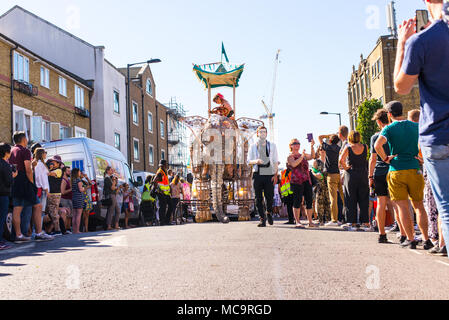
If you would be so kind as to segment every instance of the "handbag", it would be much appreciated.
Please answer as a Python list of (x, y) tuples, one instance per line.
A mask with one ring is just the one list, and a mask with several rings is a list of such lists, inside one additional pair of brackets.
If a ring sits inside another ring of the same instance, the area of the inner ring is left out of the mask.
[(37, 197), (40, 198), (42, 197), (43, 188), (38, 188), (37, 193)]
[(134, 206), (134, 204), (131, 200), (129, 203), (129, 210), (130, 212), (134, 212), (135, 211)]
[(107, 198), (103, 198), (101, 201), (102, 206), (107, 207), (113, 206), (112, 205), (112, 197), (111, 199), (109, 195)]

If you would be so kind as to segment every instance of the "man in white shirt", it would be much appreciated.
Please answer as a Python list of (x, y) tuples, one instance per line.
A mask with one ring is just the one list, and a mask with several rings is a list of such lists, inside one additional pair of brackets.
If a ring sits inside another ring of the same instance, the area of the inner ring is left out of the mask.
[(267, 141), (267, 128), (262, 126), (257, 131), (258, 141), (250, 147), (248, 157), (248, 164), (253, 166), (253, 182), (256, 198), (256, 207), (257, 207), (261, 222), (257, 227), (266, 227), (266, 222), (267, 218), (265, 212), (263, 202), (265, 196), (268, 214), (268, 223), (273, 226), (273, 207), (274, 187), (277, 183), (278, 169), (278, 154), (276, 145), (274, 143)]

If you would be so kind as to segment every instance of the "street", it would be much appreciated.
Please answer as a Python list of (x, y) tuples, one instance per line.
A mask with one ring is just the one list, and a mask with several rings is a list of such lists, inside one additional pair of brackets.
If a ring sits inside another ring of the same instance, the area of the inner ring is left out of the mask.
[[(337, 229), (301, 230), (283, 225), (284, 221), (276, 221), (274, 226), (263, 229), (256, 228), (257, 221), (225, 225), (216, 223), (163, 227), (144, 228), (115, 232), (100, 232), (77, 236), (73, 235), (61, 237), (52, 242), (23, 244), (0, 254), (0, 299), (35, 299), (54, 300), (91, 299), (124, 300), (145, 299), (205, 300), (218, 299), (327, 299), (449, 299), (449, 259), (430, 256), (421, 249), (414, 252), (402, 249), (395, 245), (378, 245), (376, 233), (349, 233)], [(390, 235), (390, 240), (397, 241), (394, 235)]]

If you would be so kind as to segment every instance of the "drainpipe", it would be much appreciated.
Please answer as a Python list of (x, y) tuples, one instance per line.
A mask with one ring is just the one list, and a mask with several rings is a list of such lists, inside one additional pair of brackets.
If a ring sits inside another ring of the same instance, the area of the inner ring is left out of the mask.
[(11, 135), (11, 143), (12, 141), (13, 143), (12, 138), (14, 134), (14, 119), (13, 121), (14, 115), (14, 74), (13, 51), (17, 49), (19, 45), (15, 45), (15, 47), (10, 49), (10, 72), (11, 70), (10, 77), (10, 101), (11, 105), (10, 112), (11, 119), (10, 120), (11, 132), (10, 137)]
[(142, 135), (143, 143), (143, 154), (144, 168), (144, 172), (147, 172), (147, 168), (146, 149), (146, 144), (145, 133), (146, 135), (145, 128), (145, 116), (144, 97), (145, 97), (144, 93), (143, 88), (141, 88), (142, 106), (142, 129), (143, 137)]
[(157, 153), (156, 151), (157, 156), (156, 161), (156, 167), (158, 167), (159, 166), (160, 158), (159, 139), (160, 140), (159, 122), (158, 117), (158, 105), (157, 100), (155, 104), (156, 108), (156, 137), (157, 137), (156, 141), (157, 147), (156, 145)]

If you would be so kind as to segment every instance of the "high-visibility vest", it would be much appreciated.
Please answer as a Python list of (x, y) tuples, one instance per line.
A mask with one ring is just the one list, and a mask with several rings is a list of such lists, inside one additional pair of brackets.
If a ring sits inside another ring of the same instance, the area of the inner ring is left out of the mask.
[(154, 199), (151, 195), (150, 190), (151, 186), (150, 183), (149, 183), (145, 184), (145, 185), (147, 189), (142, 195), (142, 201), (149, 201), (153, 202), (157, 199)]
[(281, 174), (281, 193), (282, 197), (287, 197), (292, 194), (290, 180), (291, 182), (291, 171), (287, 176), (286, 174), (287, 170), (283, 170)]
[(160, 173), (162, 174), (162, 181), (158, 183), (159, 188), (165, 195), (170, 196), (170, 188), (168, 176), (166, 174), (162, 169), (159, 169), (156, 175)]

